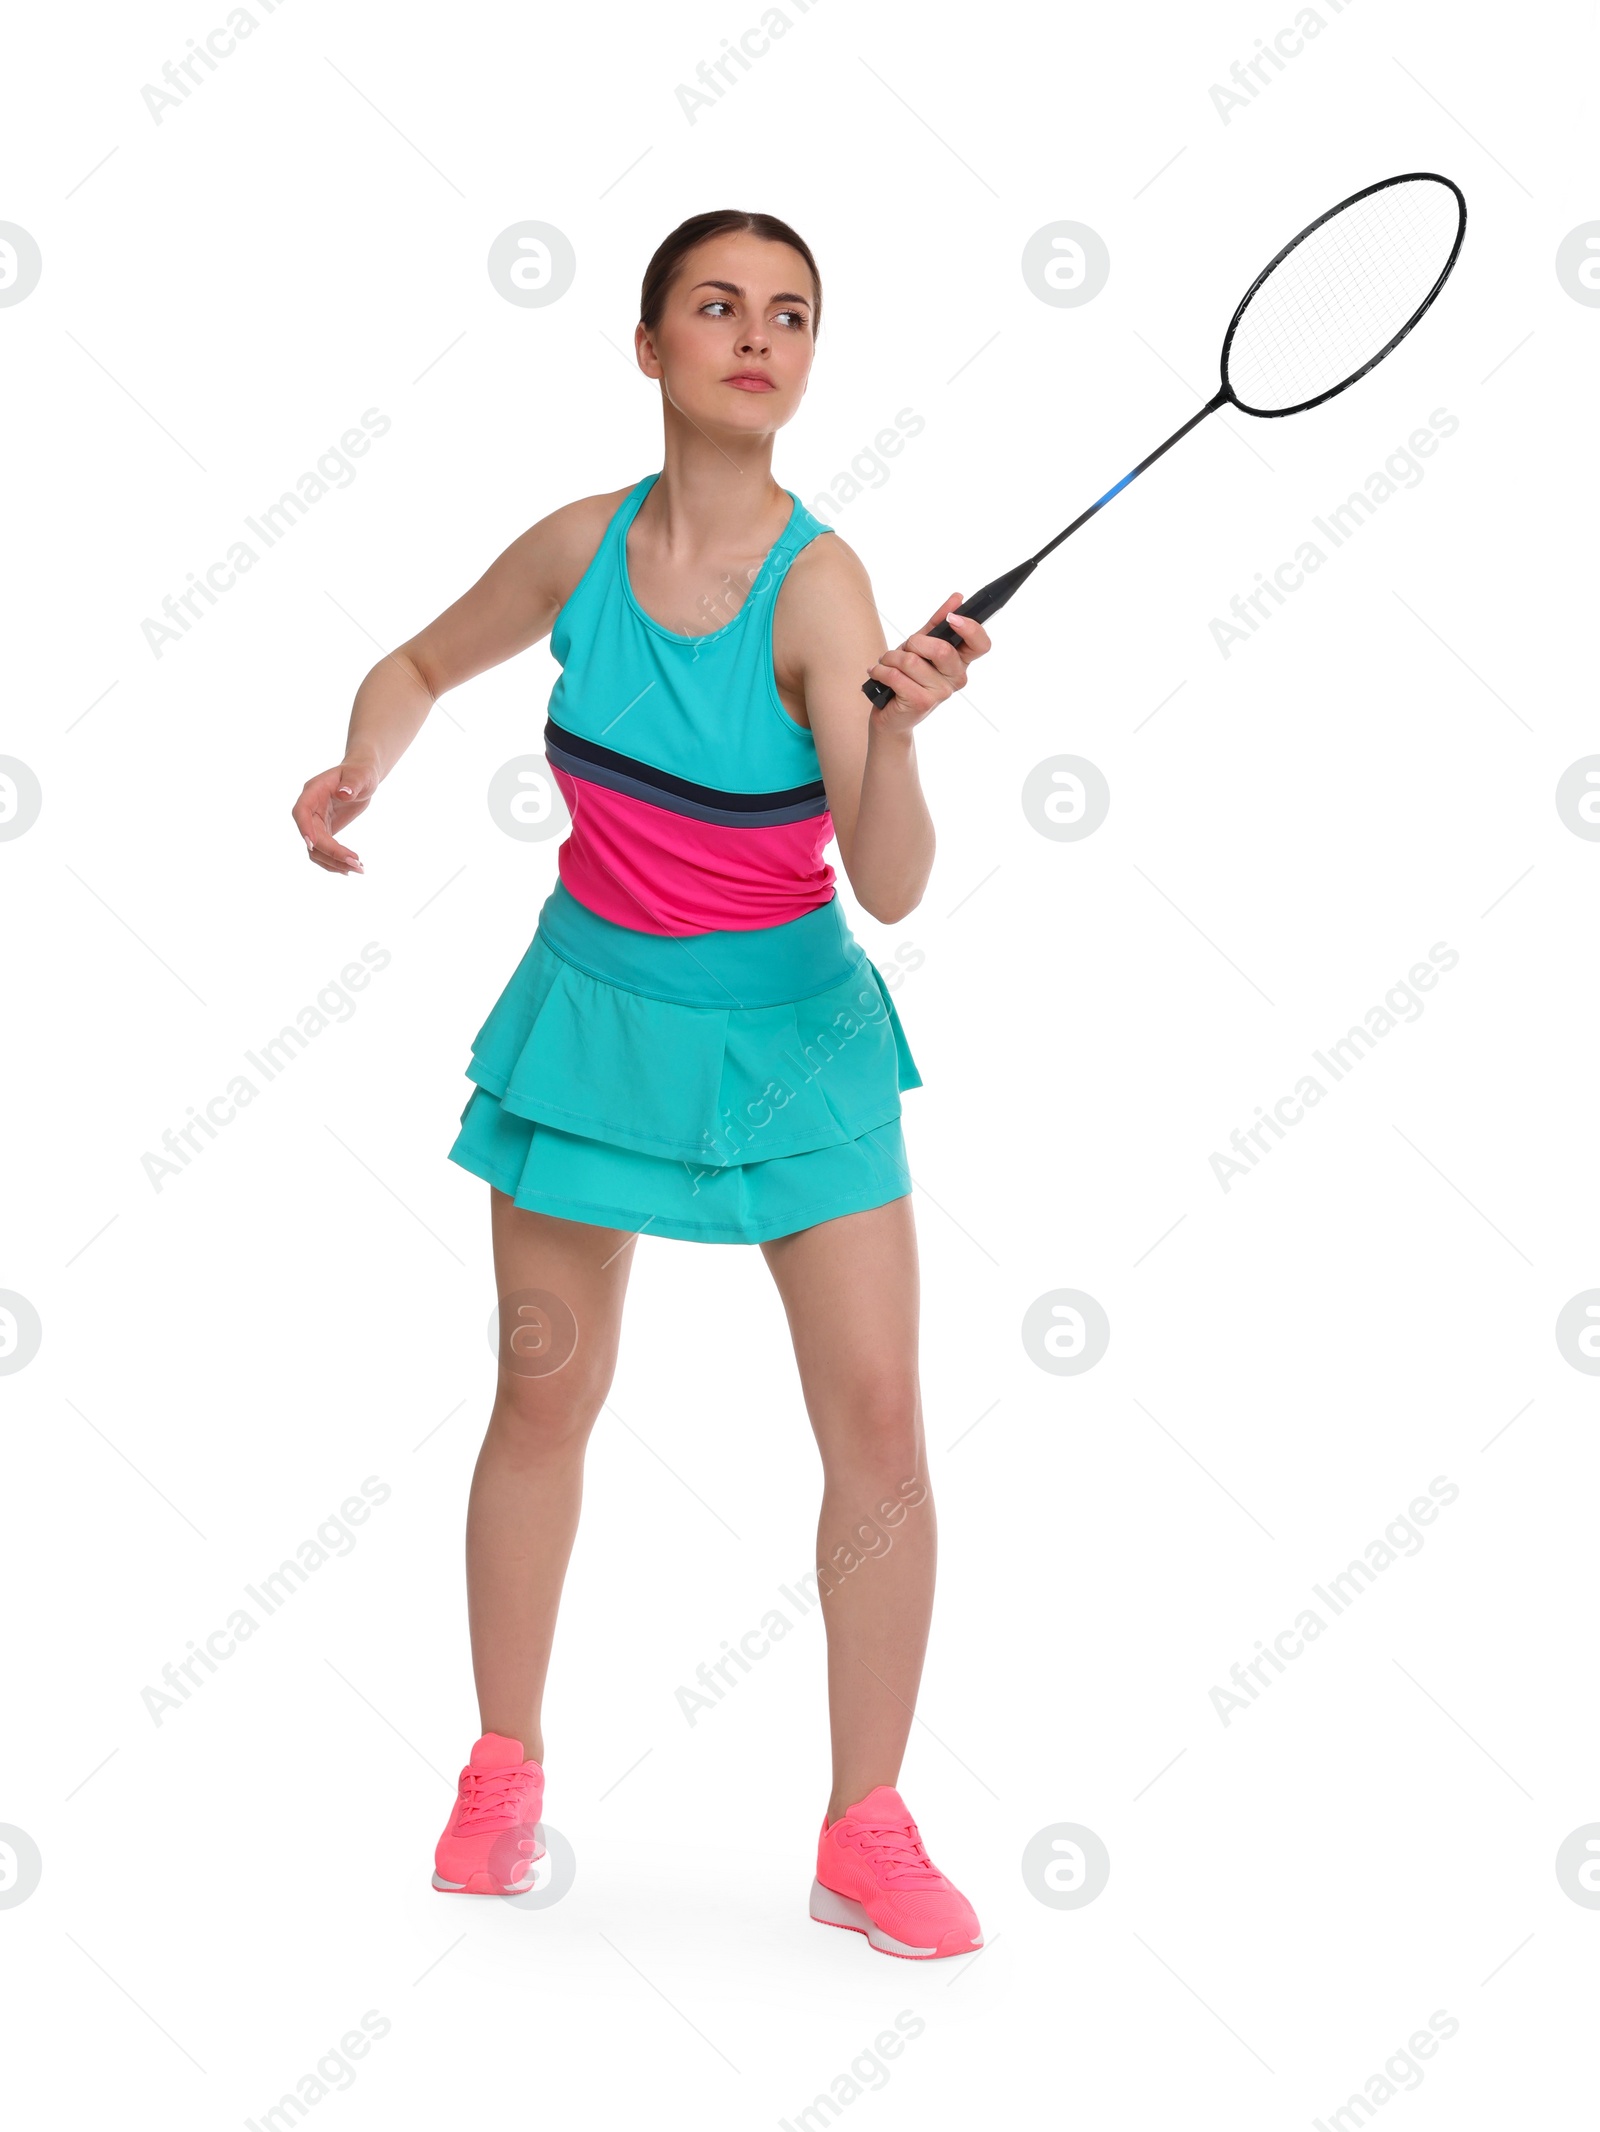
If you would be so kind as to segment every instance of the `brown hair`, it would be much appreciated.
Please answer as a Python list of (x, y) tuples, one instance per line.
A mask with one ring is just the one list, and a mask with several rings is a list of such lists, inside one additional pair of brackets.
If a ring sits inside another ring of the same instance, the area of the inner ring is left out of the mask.
[(815, 299), (812, 318), (813, 336), (820, 324), (822, 297), (820, 275), (809, 246), (788, 224), (768, 214), (732, 210), (704, 212), (685, 221), (661, 242), (646, 268), (641, 289), (640, 322), (652, 332), (659, 323), (668, 291), (685, 257), (695, 247), (710, 238), (727, 233), (752, 233), (763, 239), (791, 246), (804, 260), (811, 275)]

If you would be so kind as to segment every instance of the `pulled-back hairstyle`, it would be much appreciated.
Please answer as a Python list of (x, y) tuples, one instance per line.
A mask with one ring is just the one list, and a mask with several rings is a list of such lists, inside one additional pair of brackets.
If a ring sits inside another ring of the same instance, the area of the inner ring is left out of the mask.
[(693, 248), (710, 238), (728, 233), (752, 233), (763, 239), (789, 245), (803, 258), (812, 277), (815, 299), (812, 312), (813, 337), (820, 324), (822, 297), (820, 275), (809, 247), (797, 233), (783, 221), (767, 214), (732, 210), (704, 212), (685, 221), (662, 241), (646, 268), (641, 291), (640, 322), (652, 332), (659, 323), (667, 294), (684, 258)]

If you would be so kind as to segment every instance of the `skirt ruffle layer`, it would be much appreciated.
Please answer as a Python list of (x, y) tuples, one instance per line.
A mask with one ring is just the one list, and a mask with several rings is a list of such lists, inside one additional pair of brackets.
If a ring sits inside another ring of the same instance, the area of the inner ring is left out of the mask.
[[(468, 1076), (475, 1084), (449, 1158), (506, 1192), (519, 1206), (609, 1226), (696, 1241), (756, 1243), (902, 1196), (912, 1188), (900, 1126), (900, 1094), (922, 1082), (884, 978), (853, 938), (836, 903), (762, 932), (665, 938), (632, 933), (592, 914), (558, 884), (541, 914), (539, 929), (474, 1042)], [(794, 984), (807, 987), (801, 997), (773, 998)]]

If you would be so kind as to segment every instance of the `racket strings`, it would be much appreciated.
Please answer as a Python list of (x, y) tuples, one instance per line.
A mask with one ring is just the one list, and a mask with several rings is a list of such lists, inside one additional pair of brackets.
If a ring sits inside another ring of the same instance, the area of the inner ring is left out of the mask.
[(1454, 193), (1435, 179), (1415, 179), (1366, 195), (1330, 217), (1287, 254), (1249, 299), (1237, 321), (1227, 358), (1228, 378), (1241, 404), (1268, 412), (1289, 410), (1325, 394), (1359, 374), (1414, 320), (1442, 274), (1460, 231), (1460, 210)]

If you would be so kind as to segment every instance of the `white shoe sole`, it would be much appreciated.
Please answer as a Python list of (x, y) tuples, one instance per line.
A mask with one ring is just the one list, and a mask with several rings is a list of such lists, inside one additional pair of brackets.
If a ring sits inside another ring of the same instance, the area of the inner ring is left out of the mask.
[[(937, 1958), (933, 1947), (919, 1947), (898, 1941), (878, 1927), (861, 1904), (830, 1889), (814, 1878), (810, 1899), (809, 1914), (814, 1921), (862, 1933), (876, 1950), (890, 1955), (911, 1959), (928, 1959)], [(972, 1941), (971, 1952), (983, 1945), (982, 1934)]]

